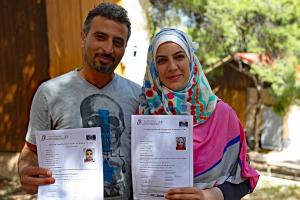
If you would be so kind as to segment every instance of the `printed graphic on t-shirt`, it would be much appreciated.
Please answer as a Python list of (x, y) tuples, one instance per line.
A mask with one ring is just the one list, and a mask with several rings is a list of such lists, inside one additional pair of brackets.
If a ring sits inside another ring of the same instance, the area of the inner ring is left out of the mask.
[(84, 99), (81, 104), (80, 109), (82, 120), (83, 127), (101, 127), (103, 155), (104, 184), (104, 191), (105, 197), (111, 197), (122, 196), (126, 190), (125, 178), (125, 174), (127, 170), (126, 164), (124, 160), (124, 156), (122, 152), (121, 143), (121, 136), (125, 128), (124, 117), (124, 113), (120, 105), (114, 100), (110, 97), (106, 95), (100, 94), (94, 94)]

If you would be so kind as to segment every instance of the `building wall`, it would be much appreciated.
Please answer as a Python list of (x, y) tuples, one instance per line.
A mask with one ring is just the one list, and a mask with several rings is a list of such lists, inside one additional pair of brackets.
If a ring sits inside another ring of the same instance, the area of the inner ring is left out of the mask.
[[(0, 151), (11, 152), (15, 152), (21, 150), (27, 129), (30, 107), (32, 98), (39, 84), (48, 79), (62, 74), (82, 65), (81, 35), (82, 25), (89, 10), (102, 1), (96, 0), (17, 0), (3, 1), (0, 1), (0, 20), (1, 24), (0, 39), (0, 117), (1, 122), (0, 125)], [(126, 74), (121, 65), (117, 71), (122, 75)], [(114, 2), (119, 4), (123, 4), (123, 0), (112, 0), (109, 2)], [(130, 7), (130, 0), (126, 5)], [(140, 1), (136, 0), (135, 5)], [(133, 21), (133, 15), (130, 15)], [(128, 60), (132, 60), (129, 56)]]
[[(93, 0), (46, 0), (48, 35), (49, 48), (50, 66), (50, 76), (54, 77), (69, 71), (77, 67), (82, 66), (83, 62), (82, 58), (81, 39), (80, 33), (82, 29), (82, 25), (89, 10), (99, 3), (105, 1)], [(145, 13), (147, 8), (147, 0), (113, 0), (104, 2), (114, 2), (124, 7), (128, 11), (128, 15), (131, 21), (131, 36), (128, 42), (124, 56), (119, 66), (117, 68), (115, 72), (137, 83), (142, 84), (143, 79), (146, 66), (147, 51), (149, 43), (149, 32), (148, 21)]]
[[(251, 78), (236, 70), (231, 67), (225, 63), (224, 65), (219, 67), (211, 72), (207, 74), (208, 81), (210, 82), (212, 88), (215, 92), (217, 96), (227, 103), (234, 109), (238, 116), (244, 127), (246, 127), (246, 122), (247, 100), (247, 87), (255, 87)], [(235, 63), (230, 63), (233, 64)]]
[(3, 1), (0, 1), (0, 22), (1, 26), (0, 37), (0, 122), (0, 151), (14, 152), (20, 150), (24, 142), (24, 137), (26, 132), (30, 105), (32, 97), (38, 85), (43, 81), (49, 78), (49, 65), (47, 33), (47, 24), (45, 6), (45, 0), (23, 0), (21, 1), (17, 0)]
[(148, 20), (146, 15), (146, 11), (148, 7), (148, 0), (124, 0), (122, 4), (127, 11), (132, 25), (132, 31), (131, 38), (129, 39), (125, 54), (121, 62), (124, 64), (124, 76), (129, 79), (141, 85), (142, 85), (144, 77), (146, 67), (147, 59), (147, 55), (150, 37), (149, 34), (150, 30)]
[(99, 0), (46, 0), (47, 19), (48, 35), (49, 50), (50, 68), (50, 76), (53, 77), (57, 76), (72, 70), (77, 67), (81, 67), (83, 62), (82, 60), (81, 37), (82, 25), (89, 10), (99, 3)]

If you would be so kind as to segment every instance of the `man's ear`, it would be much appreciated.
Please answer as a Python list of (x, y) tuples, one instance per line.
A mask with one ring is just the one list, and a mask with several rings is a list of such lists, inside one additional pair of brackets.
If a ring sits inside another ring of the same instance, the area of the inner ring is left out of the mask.
[(81, 35), (81, 39), (82, 39), (81, 43), (81, 47), (84, 47), (86, 39), (86, 35), (82, 30)]

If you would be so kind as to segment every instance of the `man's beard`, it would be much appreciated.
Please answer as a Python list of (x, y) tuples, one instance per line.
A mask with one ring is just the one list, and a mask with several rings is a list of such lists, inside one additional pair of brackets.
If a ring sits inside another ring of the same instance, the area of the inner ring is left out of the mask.
[[(112, 57), (111, 56), (112, 62), (111, 66), (107, 65), (106, 66), (99, 63), (96, 63), (96, 59), (95, 61), (96, 55), (95, 56), (92, 62), (90, 62), (91, 60), (87, 54), (85, 54), (85, 57), (84, 55), (87, 64), (88, 62), (90, 67), (98, 72), (105, 74), (112, 74), (115, 69), (118, 66), (114, 66), (114, 61), (116, 60)], [(108, 54), (107, 56), (109, 56)]]
[(91, 66), (92, 68), (98, 72), (105, 74), (110, 74), (114, 71), (116, 67), (114, 67), (104, 66), (100, 64), (96, 64), (95, 62), (95, 60)]

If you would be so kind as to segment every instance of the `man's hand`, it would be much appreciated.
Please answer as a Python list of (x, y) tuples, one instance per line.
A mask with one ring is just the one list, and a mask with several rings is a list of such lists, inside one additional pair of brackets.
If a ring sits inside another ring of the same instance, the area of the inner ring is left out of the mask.
[(201, 190), (201, 189), (193, 187), (188, 187), (184, 188), (176, 188), (168, 190), (165, 196), (166, 199), (171, 200), (195, 200), (223, 200), (223, 195), (220, 189), (215, 187), (214, 187), (210, 189)]
[(41, 185), (53, 184), (56, 180), (52, 177), (52, 173), (48, 169), (40, 168), (38, 166), (36, 151), (36, 146), (28, 143), (26, 143), (23, 148), (20, 155), (18, 163), (19, 174), (20, 176), (20, 180), (22, 187), (27, 193), (31, 194), (35, 194), (38, 190), (38, 186)]

